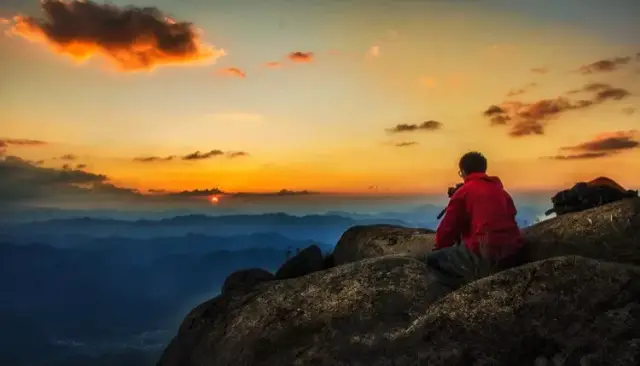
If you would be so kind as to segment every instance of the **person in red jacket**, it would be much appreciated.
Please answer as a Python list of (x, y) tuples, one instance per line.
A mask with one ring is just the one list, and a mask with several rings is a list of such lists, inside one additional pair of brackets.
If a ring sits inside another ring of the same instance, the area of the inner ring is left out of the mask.
[(445, 211), (445, 215), (436, 232), (434, 251), (427, 255), (427, 263), (436, 273), (442, 284), (454, 289), (465, 283), (496, 271), (502, 270), (518, 265), (522, 262), (520, 257), (523, 240), (516, 219), (517, 211), (512, 198), (505, 190), (499, 178), (487, 175), (487, 160), (480, 152), (470, 152), (462, 156), (459, 162), (459, 175), (465, 182), (452, 194)]

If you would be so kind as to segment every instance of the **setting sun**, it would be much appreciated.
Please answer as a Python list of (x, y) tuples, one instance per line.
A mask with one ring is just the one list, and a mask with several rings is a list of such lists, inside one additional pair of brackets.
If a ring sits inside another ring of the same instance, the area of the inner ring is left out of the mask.
[(212, 196), (211, 198), (210, 196), (210, 202), (214, 204), (218, 203), (220, 199), (218, 199), (220, 198), (216, 196)]

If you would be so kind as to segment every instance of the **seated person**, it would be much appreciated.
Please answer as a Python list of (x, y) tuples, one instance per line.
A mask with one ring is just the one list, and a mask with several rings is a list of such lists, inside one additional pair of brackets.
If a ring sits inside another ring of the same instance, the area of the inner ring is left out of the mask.
[(471, 281), (501, 270), (521, 264), (520, 256), (523, 240), (515, 218), (517, 212), (511, 196), (505, 191), (499, 178), (486, 175), (487, 160), (480, 152), (469, 152), (459, 160), (459, 176), (465, 181), (452, 195), (446, 208), (444, 217), (437, 229), (436, 234), (434, 251), (427, 255), (427, 263), (441, 283), (453, 290)]

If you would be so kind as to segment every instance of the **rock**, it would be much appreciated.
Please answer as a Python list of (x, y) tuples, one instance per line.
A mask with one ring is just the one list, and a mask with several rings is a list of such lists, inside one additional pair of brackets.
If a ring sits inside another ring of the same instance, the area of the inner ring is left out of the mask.
[(328, 270), (293, 279), (263, 283), (252, 292), (240, 297), (222, 295), (199, 306), (187, 316), (177, 335), (165, 351), (158, 366), (251, 365), (293, 365), (299, 352), (301, 362), (318, 357), (331, 364), (331, 353), (318, 353), (327, 347), (349, 347), (349, 343), (365, 341), (371, 337), (406, 328), (427, 309), (428, 305), (443, 295), (434, 289), (425, 265), (411, 258), (390, 257), (371, 259), (332, 268)]
[(311, 245), (298, 253), (283, 264), (278, 270), (275, 275), (277, 279), (283, 279), (300, 277), (315, 272), (325, 269), (324, 258), (321, 249), (316, 245)]
[(244, 291), (252, 288), (262, 282), (273, 280), (276, 277), (271, 273), (265, 270), (258, 268), (253, 268), (249, 269), (239, 270), (230, 274), (225, 280), (222, 287), (222, 292), (225, 293), (240, 290)]
[(434, 231), (426, 229), (409, 228), (391, 225), (368, 225), (366, 226), (354, 226), (347, 230), (342, 236), (336, 246), (333, 253), (335, 265), (340, 265), (368, 258), (372, 258), (390, 255), (404, 255), (418, 258), (424, 254), (432, 250), (435, 242), (435, 238)]
[(640, 265), (640, 198), (631, 198), (579, 212), (562, 215), (539, 223), (523, 230), (524, 236), (527, 243), (526, 250), (526, 257), (531, 261), (566, 255), (577, 255), (592, 258)]
[(334, 260), (333, 253), (328, 253), (330, 254), (325, 255), (323, 260), (324, 262), (324, 268), (326, 269), (333, 268), (335, 265)]
[(260, 284), (256, 290), (242, 297), (220, 296), (196, 308), (187, 318), (159, 362), (159, 366), (288, 365), (460, 365), (638, 365), (640, 360), (640, 268), (572, 256), (549, 259), (499, 273), (470, 284), (436, 301), (431, 295), (430, 281), (424, 265), (410, 258), (394, 257), (371, 259), (345, 265), (299, 278)]

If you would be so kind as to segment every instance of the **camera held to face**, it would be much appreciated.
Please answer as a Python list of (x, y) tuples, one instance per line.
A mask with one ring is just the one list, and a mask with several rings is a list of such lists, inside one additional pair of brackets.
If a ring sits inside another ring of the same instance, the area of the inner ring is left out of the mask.
[(451, 198), (460, 187), (462, 187), (463, 183), (459, 183), (452, 187), (449, 187), (447, 193), (449, 198)]

